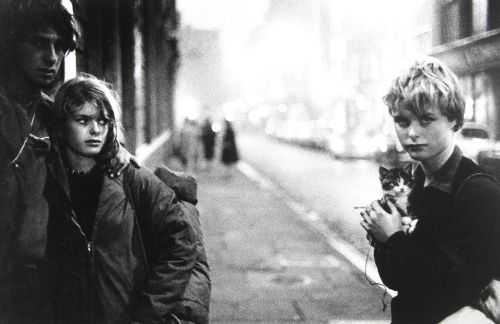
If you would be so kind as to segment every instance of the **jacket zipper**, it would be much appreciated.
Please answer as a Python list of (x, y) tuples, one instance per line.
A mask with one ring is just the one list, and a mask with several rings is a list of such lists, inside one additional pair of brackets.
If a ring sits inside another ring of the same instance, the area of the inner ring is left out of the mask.
[(86, 243), (87, 249), (88, 254), (89, 252), (89, 258), (92, 259), (92, 242), (89, 240), (88, 239), (86, 235), (83, 231), (80, 225), (76, 219), (76, 214), (75, 216), (74, 211), (71, 211), (71, 220), (73, 223), (75, 225), (82, 236)]
[(88, 239), (86, 235), (83, 231), (81, 227), (76, 218), (76, 215), (72, 209), (71, 212), (71, 220), (73, 223), (75, 225), (85, 241), (86, 245), (88, 258), (89, 266), (89, 278), (93, 279), (94, 275), (94, 260), (93, 245), (92, 241)]
[[(70, 211), (71, 216), (70, 217), (71, 221), (77, 229), (82, 236), (86, 244), (89, 266), (89, 281), (93, 281), (94, 279), (94, 270), (95, 266), (94, 264), (93, 241), (89, 240), (78, 222), (76, 215), (71, 206), (69, 194), (62, 185), (58, 183), (60, 189), (67, 202), (67, 206)], [(91, 306), (90, 312), (94, 313), (94, 307)], [(90, 300), (88, 305), (92, 305), (92, 300)], [(91, 286), (93, 282), (89, 282)], [(52, 170), (49, 171), (54, 173)]]
[[(94, 260), (93, 245), (92, 241), (87, 238), (76, 218), (76, 215), (72, 209), (71, 212), (71, 220), (73, 223), (75, 225), (85, 241), (88, 255), (89, 269), (89, 284), (92, 288), (95, 277), (94, 270)], [(94, 314), (93, 299), (89, 300), (89, 305), (91, 305), (89, 311)], [(93, 295), (95, 289), (91, 288), (90, 296), (94, 296)], [(94, 315), (89, 315), (91, 319)]]

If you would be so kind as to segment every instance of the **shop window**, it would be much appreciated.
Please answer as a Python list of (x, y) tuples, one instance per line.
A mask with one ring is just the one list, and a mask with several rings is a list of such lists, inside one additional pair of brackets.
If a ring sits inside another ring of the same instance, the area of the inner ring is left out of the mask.
[(477, 74), (465, 76), (460, 79), (465, 98), (465, 111), (464, 118), (468, 121), (472, 121), (487, 125), (489, 117), (489, 107), (491, 99), (490, 97), (492, 94), (490, 88), (490, 83), (488, 75), (485, 73), (479, 73)]
[(464, 94), (465, 98), (465, 106), (464, 119), (467, 121), (473, 121), (475, 116), (474, 115), (474, 80), (472, 76), (466, 75), (467, 76), (462, 76), (460, 79), (460, 84)]

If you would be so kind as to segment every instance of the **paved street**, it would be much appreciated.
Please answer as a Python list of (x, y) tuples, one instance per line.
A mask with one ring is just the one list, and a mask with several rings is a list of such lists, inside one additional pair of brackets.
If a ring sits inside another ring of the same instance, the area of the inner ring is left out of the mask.
[[(383, 290), (368, 283), (362, 271), (354, 267), (328, 243), (327, 239), (308, 225), (309, 220), (302, 217), (300, 207), (292, 205), (282, 189), (272, 183), (258, 182), (259, 175), (252, 174), (250, 160), (248, 165), (243, 164), (229, 178), (220, 165), (209, 171), (198, 171), (200, 207), (207, 248), (212, 269), (213, 288), (211, 323), (293, 323), (297, 322), (320, 323), (388, 323), (390, 308), (382, 312), (382, 298)], [(239, 144), (245, 161), (250, 146), (244, 148)], [(254, 151), (253, 157), (264, 153), (262, 148), (259, 152)], [(300, 155), (294, 158), (299, 164)], [(289, 161), (289, 169), (295, 164)], [(306, 212), (306, 217), (315, 218)], [(333, 205), (336, 200), (329, 200)], [(364, 247), (367, 252), (366, 242)]]
[(337, 233), (361, 251), (365, 251), (367, 247), (365, 233), (360, 224), (359, 211), (355, 210), (354, 206), (362, 206), (381, 196), (380, 183), (378, 177), (378, 167), (374, 162), (361, 160), (341, 161), (332, 159), (327, 153), (303, 148), (273, 140), (263, 136), (253, 136), (239, 133), (238, 138), (239, 149), (243, 160), (264, 175), (274, 183), (285, 191), (296, 201), (300, 202), (317, 213), (328, 222), (332, 230)]

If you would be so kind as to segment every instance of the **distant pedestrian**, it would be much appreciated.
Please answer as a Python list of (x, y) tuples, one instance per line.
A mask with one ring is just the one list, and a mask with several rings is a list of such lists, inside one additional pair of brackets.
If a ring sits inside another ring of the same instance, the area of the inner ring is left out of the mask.
[(189, 172), (196, 170), (198, 165), (199, 150), (200, 130), (198, 129), (196, 121), (186, 118), (180, 131), (180, 148), (184, 169)]
[(213, 126), (211, 121), (208, 117), (202, 125), (201, 134), (201, 138), (203, 146), (205, 162), (206, 162), (207, 169), (210, 169), (211, 164), (214, 157), (214, 150), (216, 137), (216, 133), (213, 129)]
[(222, 136), (222, 148), (221, 159), (222, 163), (226, 166), (229, 172), (229, 175), (231, 175), (234, 164), (239, 160), (239, 156), (236, 143), (235, 133), (231, 121), (225, 120), (224, 132)]

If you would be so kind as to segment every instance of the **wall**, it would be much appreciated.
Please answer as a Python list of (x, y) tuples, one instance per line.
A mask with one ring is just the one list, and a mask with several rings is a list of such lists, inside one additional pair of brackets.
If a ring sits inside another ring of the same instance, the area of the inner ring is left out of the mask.
[[(178, 62), (178, 54), (176, 34), (178, 23), (175, 0), (81, 0), (73, 2), (75, 15), (81, 23), (83, 36), (77, 51), (77, 70), (93, 74), (110, 82), (121, 98), (123, 117), (122, 121), (127, 141), (126, 146), (131, 153), (143, 152), (157, 140), (165, 138), (164, 134), (169, 133), (173, 128), (174, 123), (173, 98)], [(160, 145), (155, 145), (158, 155), (163, 156), (170, 151), (168, 141)]]

